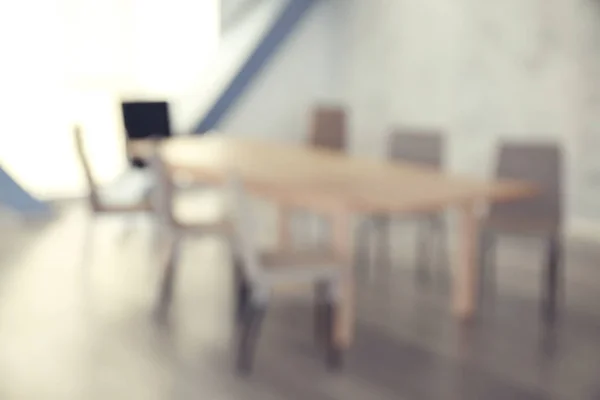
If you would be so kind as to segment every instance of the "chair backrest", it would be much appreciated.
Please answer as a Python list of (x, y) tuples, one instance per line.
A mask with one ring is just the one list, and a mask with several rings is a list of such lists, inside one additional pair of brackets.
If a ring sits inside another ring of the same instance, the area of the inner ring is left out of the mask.
[(425, 165), (433, 167), (443, 168), (444, 159), (445, 143), (441, 132), (433, 129), (405, 128), (396, 128), (390, 135), (388, 146), (388, 157), (393, 160), (398, 160)]
[(263, 274), (263, 270), (259, 258), (259, 249), (256, 242), (256, 227), (248, 197), (245, 192), (242, 181), (236, 173), (229, 172), (227, 182), (227, 189), (229, 196), (233, 226), (233, 250), (237, 257), (241, 258), (242, 273), (249, 282), (253, 284), (259, 283), (260, 279)]
[(561, 148), (556, 144), (537, 144), (507, 143), (500, 147), (497, 163), (496, 176), (500, 178), (515, 179), (527, 181), (537, 184), (540, 191), (539, 195), (524, 200), (493, 204), (490, 211), (490, 217), (495, 218), (517, 219), (524, 223), (531, 220), (542, 221), (556, 228), (561, 227), (562, 217), (562, 155)]
[(83, 137), (83, 133), (80, 126), (74, 126), (74, 137), (77, 155), (84, 171), (89, 190), (89, 198), (93, 210), (99, 210), (101, 207), (98, 191), (98, 187), (93, 177), (92, 170), (86, 154)]
[(310, 139), (310, 144), (317, 147), (321, 147), (333, 150), (344, 151), (346, 148), (346, 114), (344, 109), (335, 107), (325, 107), (321, 106), (316, 108), (313, 113), (312, 122), (312, 129)]
[(170, 176), (168, 169), (160, 154), (160, 147), (158, 143), (155, 143), (150, 160), (150, 164), (156, 181), (152, 194), (152, 206), (160, 221), (168, 226), (172, 226), (175, 222), (173, 214), (173, 201), (175, 188)]

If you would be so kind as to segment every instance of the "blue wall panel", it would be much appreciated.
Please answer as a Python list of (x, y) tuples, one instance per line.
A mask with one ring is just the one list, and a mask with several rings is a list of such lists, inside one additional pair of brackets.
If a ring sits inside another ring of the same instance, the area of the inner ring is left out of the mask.
[(11, 176), (0, 167), (0, 205), (8, 208), (20, 214), (44, 214), (50, 211), (50, 209), (48, 205), (34, 198), (14, 181)]
[(257, 77), (260, 71), (275, 54), (288, 36), (292, 33), (309, 9), (317, 0), (290, 0), (270, 29), (261, 40), (253, 52), (217, 100), (193, 131), (197, 133), (203, 133), (217, 127), (227, 113), (250, 85), (253, 79)]

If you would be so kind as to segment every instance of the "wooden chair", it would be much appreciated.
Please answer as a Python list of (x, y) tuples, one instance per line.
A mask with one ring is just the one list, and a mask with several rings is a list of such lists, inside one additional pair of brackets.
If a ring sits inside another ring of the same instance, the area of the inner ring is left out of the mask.
[(260, 326), (274, 291), (291, 285), (299, 289), (315, 290), (316, 298), (315, 329), (318, 337), (325, 341), (327, 362), (330, 367), (339, 367), (341, 360), (341, 350), (336, 347), (333, 340), (333, 327), (335, 314), (338, 309), (338, 303), (343, 267), (334, 257), (326, 253), (317, 253), (261, 254), (256, 244), (257, 227), (241, 181), (232, 173), (228, 181), (228, 191), (231, 195), (233, 226), (233, 234), (231, 240), (237, 299), (237, 313), (240, 326), (237, 365), (238, 373), (250, 373)]
[(331, 107), (319, 106), (314, 110), (312, 124), (312, 129), (310, 135), (310, 144), (316, 147), (326, 148), (331, 150), (344, 151), (347, 145), (346, 116), (344, 109), (336, 107)]
[(444, 165), (444, 160), (445, 142), (441, 132), (433, 129), (399, 128), (390, 133), (388, 155), (389, 159), (418, 164), (438, 169), (443, 169)]
[(484, 287), (494, 284), (495, 266), (493, 258), (496, 239), (502, 235), (522, 235), (540, 237), (547, 243), (547, 263), (544, 270), (543, 279), (544, 294), (543, 303), (544, 316), (552, 320), (554, 316), (559, 288), (559, 281), (562, 275), (561, 269), (563, 248), (562, 233), (562, 153), (557, 144), (529, 144), (507, 143), (501, 146), (499, 152), (496, 176), (502, 178), (526, 180), (537, 184), (541, 191), (540, 195), (524, 200), (506, 203), (494, 203), (482, 225), (480, 260), (480, 285), (482, 296)]
[[(332, 106), (317, 106), (313, 111), (312, 116), (311, 127), (308, 140), (310, 146), (327, 150), (345, 152), (347, 144), (346, 113), (343, 108)], [(316, 232), (322, 229), (325, 230), (327, 225), (323, 220), (311, 213), (302, 211), (295, 212), (295, 216), (301, 219), (302, 223), (302, 230), (308, 232), (310, 246), (319, 246), (323, 244), (319, 239)]]
[[(398, 161), (412, 163), (438, 170), (444, 168), (444, 161), (445, 141), (441, 132), (431, 129), (405, 128), (397, 128), (390, 134), (388, 145), (388, 158), (393, 161)], [(430, 278), (430, 269), (432, 261), (431, 256), (435, 253), (432, 239), (437, 238), (442, 251), (446, 251), (446, 228), (445, 217), (443, 213), (427, 214), (403, 215), (398, 217), (402, 219), (409, 219), (418, 222), (418, 235), (416, 263), (417, 267), (417, 276), (421, 282)], [(374, 216), (371, 221), (379, 234), (380, 252), (389, 253), (390, 239), (390, 227), (393, 216)]]
[(229, 226), (227, 222), (221, 219), (213, 221), (197, 221), (183, 220), (177, 216), (175, 200), (177, 188), (172, 179), (168, 167), (160, 155), (158, 143), (154, 148), (150, 160), (150, 168), (156, 178), (156, 184), (152, 199), (152, 205), (158, 223), (157, 248), (162, 250), (166, 248), (166, 253), (161, 255), (165, 259), (160, 261), (164, 267), (158, 301), (158, 311), (162, 313), (166, 312), (172, 298), (174, 281), (178, 264), (182, 242), (187, 236), (220, 235), (227, 235), (229, 231)]
[(77, 154), (84, 171), (85, 176), (89, 189), (89, 199), (91, 208), (94, 213), (127, 213), (146, 212), (151, 211), (150, 194), (153, 185), (152, 176), (144, 171), (138, 170), (132, 170), (128, 171), (132, 179), (126, 190), (118, 190), (118, 187), (111, 185), (104, 187), (99, 187), (94, 178), (91, 167), (85, 149), (83, 135), (81, 128), (77, 125), (74, 129), (74, 137)]

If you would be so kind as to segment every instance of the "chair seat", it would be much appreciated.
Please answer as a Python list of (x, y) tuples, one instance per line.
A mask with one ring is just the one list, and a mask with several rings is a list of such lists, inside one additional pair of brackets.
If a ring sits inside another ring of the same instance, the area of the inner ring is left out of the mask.
[(553, 234), (559, 231), (559, 226), (558, 222), (551, 219), (533, 218), (501, 218), (498, 217), (482, 221), (482, 228), (488, 231), (499, 233), (506, 233), (530, 235), (548, 235)]
[(150, 192), (154, 184), (153, 174), (149, 171), (134, 169), (130, 169), (125, 172), (114, 182), (98, 190), (100, 201), (103, 207), (108, 208), (134, 208), (134, 207), (148, 204)]

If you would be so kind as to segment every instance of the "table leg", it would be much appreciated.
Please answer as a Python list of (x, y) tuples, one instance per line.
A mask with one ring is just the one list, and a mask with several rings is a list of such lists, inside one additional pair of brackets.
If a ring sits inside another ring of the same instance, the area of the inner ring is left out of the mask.
[(291, 222), (293, 213), (291, 208), (287, 206), (283, 205), (279, 205), (278, 210), (278, 241), (277, 245), (279, 250), (283, 252), (288, 251), (292, 248), (292, 241)]
[(458, 250), (456, 256), (455, 277), (454, 281), (453, 294), (454, 310), (456, 315), (462, 319), (467, 319), (471, 317), (475, 311), (477, 294), (478, 254), (479, 227), (477, 214), (473, 204), (469, 204), (461, 207), (458, 211)]
[(344, 280), (341, 286), (340, 301), (340, 306), (335, 316), (335, 323), (333, 335), (333, 340), (338, 349), (344, 349), (349, 347), (353, 340), (355, 320), (354, 310), (355, 304), (354, 294), (353, 253), (353, 228), (351, 222), (351, 214), (345, 211), (341, 211), (334, 214), (331, 219), (332, 225), (332, 242), (333, 250), (341, 260), (344, 268)]

